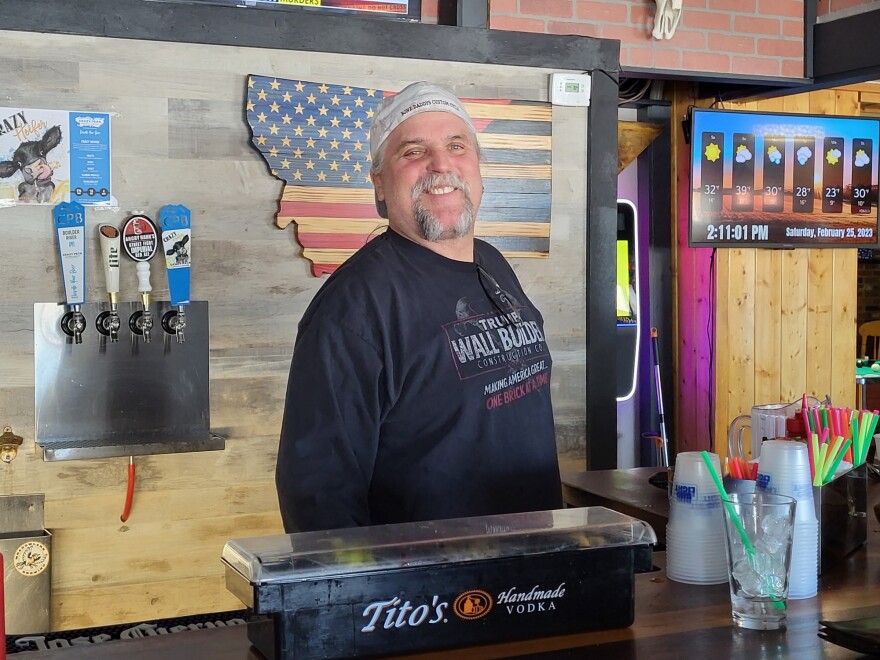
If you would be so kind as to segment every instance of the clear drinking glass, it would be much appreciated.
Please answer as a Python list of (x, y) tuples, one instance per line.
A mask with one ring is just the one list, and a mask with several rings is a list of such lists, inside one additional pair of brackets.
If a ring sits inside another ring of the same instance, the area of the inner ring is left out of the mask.
[(785, 627), (796, 500), (790, 497), (757, 492), (749, 494), (732, 494), (724, 501), (725, 533), (733, 622), (740, 627), (754, 629), (776, 629)]

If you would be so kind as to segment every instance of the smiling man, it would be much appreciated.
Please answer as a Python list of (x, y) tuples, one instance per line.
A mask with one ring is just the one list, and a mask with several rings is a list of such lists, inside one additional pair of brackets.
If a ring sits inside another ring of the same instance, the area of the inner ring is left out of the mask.
[(292, 360), (276, 470), (276, 482), (284, 527), (289, 532), (561, 508), (562, 503), (550, 391), (551, 358), (545, 339), (542, 316), (527, 298), (510, 266), (495, 248), (474, 237), (474, 225), (483, 194), (479, 147), (474, 126), (461, 101), (444, 88), (421, 81), (382, 101), (372, 121), (370, 144), (377, 211), (388, 220), (389, 229), (352, 255), (323, 285), (300, 322)]

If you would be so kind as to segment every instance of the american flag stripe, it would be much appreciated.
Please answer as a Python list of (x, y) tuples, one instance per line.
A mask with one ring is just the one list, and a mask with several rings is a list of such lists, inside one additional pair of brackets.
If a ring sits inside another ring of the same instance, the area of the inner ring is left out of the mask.
[[(324, 239), (330, 241), (333, 247), (341, 247), (358, 248), (363, 244), (361, 236), (378, 233), (387, 226), (387, 220), (339, 219), (334, 217), (330, 223), (331, 218), (321, 217), (298, 217), (297, 228), (304, 247), (320, 248)], [(509, 236), (517, 238), (543, 237), (549, 239), (549, 226), (545, 223), (522, 223), (517, 226), (518, 232), (513, 232), (505, 222), (477, 221), (477, 227), (482, 237), (502, 237)]]
[[(344, 249), (326, 248), (320, 249), (304, 248), (302, 253), (304, 258), (312, 262), (312, 271), (315, 276), (332, 273), (356, 251), (351, 249)], [(537, 251), (531, 249), (515, 250), (505, 250), (498, 247), (508, 258), (547, 258), (549, 255), (547, 250)], [(547, 243), (550, 239), (542, 239), (536, 244)]]
[[(362, 218), (370, 222), (381, 220), (375, 212), (374, 198), (372, 190), (362, 191), (346, 191), (346, 196), (310, 195), (304, 190), (286, 190), (283, 195), (279, 213), (276, 220), (277, 224), (283, 228), (302, 217), (323, 217), (328, 221), (332, 222), (338, 219)], [(549, 200), (537, 195), (520, 195), (512, 193), (498, 194), (484, 194), (479, 216), (485, 220), (504, 221), (510, 224), (509, 229), (511, 233), (522, 231), (515, 226), (521, 224), (549, 224), (550, 209)], [(297, 193), (304, 193), (301, 198)]]
[[(369, 125), (376, 106), (390, 92), (324, 83), (288, 80), (252, 75), (248, 79), (246, 112), (254, 146), (261, 152), (272, 174), (285, 182), (276, 223), (281, 228), (295, 222), (296, 234), (315, 275), (330, 272), (371, 238), (385, 230), (388, 222), (378, 217), (369, 172)], [(461, 99), (477, 129), (483, 157), (481, 165), (485, 189), (474, 233), (499, 248), (507, 256), (546, 257), (549, 252), (549, 232), (551, 189), (551, 106), (545, 103), (499, 99)]]

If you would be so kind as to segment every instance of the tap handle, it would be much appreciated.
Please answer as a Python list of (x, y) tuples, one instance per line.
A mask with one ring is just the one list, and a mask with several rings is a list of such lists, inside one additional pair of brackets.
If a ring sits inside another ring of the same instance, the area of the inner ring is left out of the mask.
[(61, 267), (67, 304), (71, 306), (79, 305), (85, 302), (85, 289), (86, 285), (85, 268), (85, 210), (79, 202), (59, 203), (53, 210), (53, 218), (56, 229)]
[(141, 261), (136, 264), (136, 268), (138, 283), (138, 291), (143, 294), (151, 292), (152, 289), (150, 281), (150, 266), (148, 261)]
[(120, 232), (115, 226), (108, 224), (101, 224), (98, 228), (99, 239), (101, 247), (106, 289), (112, 303), (116, 303), (117, 295), (119, 291), (120, 247)]
[(151, 219), (144, 215), (134, 214), (124, 223), (122, 231), (122, 244), (125, 251), (131, 259), (137, 262), (138, 291), (142, 294), (145, 307), (149, 305), (149, 293), (151, 289), (149, 260), (155, 255), (158, 245), (158, 231)]
[[(136, 268), (138, 283), (138, 290), (142, 295), (144, 309), (149, 310), (149, 294), (152, 289), (150, 282), (150, 271), (149, 260), (155, 255), (158, 245), (158, 232), (156, 226), (150, 218), (141, 214), (134, 214), (124, 223), (122, 231), (122, 244), (125, 251), (131, 259), (137, 262)], [(145, 339), (149, 336), (148, 331), (144, 333)]]
[(171, 304), (179, 307), (190, 303), (190, 272), (192, 244), (191, 239), (191, 211), (184, 205), (167, 205), (160, 210), (160, 224), (162, 228), (162, 246), (168, 279), (170, 299)]

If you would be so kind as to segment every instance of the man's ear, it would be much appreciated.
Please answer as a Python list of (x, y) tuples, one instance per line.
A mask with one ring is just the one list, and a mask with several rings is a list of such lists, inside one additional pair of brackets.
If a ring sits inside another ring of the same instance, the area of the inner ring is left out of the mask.
[(383, 183), (381, 177), (379, 173), (373, 172), (375, 173), (371, 173), (371, 179), (373, 183), (375, 190), (376, 194), (376, 198), (380, 201), (384, 201), (385, 199)]

